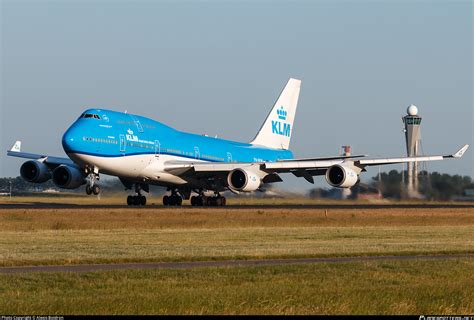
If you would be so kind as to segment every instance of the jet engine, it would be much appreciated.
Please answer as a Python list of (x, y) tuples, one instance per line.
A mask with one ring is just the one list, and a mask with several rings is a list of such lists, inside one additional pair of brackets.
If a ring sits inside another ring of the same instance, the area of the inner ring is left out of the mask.
[(329, 184), (334, 187), (345, 188), (349, 188), (353, 186), (358, 182), (359, 178), (358, 173), (352, 168), (348, 166), (340, 165), (333, 165), (327, 169), (326, 174), (326, 179)]
[(38, 183), (42, 183), (48, 181), (51, 177), (51, 172), (47, 165), (39, 161), (34, 160), (30, 160), (22, 164), (20, 170), (20, 174), (22, 178), (29, 182)]
[(235, 169), (228, 174), (227, 180), (229, 187), (233, 190), (238, 191), (249, 192), (257, 190), (261, 185), (262, 182), (260, 177), (254, 173), (250, 171), (243, 169)]
[(83, 175), (80, 170), (74, 167), (66, 165), (60, 165), (53, 171), (52, 178), (55, 185), (61, 188), (68, 189), (73, 189), (77, 188), (86, 183), (85, 177)]

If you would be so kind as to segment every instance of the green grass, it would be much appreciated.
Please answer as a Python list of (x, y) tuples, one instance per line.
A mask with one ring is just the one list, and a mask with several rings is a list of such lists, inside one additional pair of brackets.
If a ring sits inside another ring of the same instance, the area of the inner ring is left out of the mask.
[[(368, 255), (399, 255), (451, 253), (474, 253), (474, 208), (403, 208), (381, 209), (346, 208), (342, 209), (274, 208), (140, 208), (118, 207), (92, 208), (35, 208), (34, 203), (31, 208), (18, 209), (0, 208), (0, 266), (163, 261), (216, 260)], [(461, 259), (357, 262), (347, 263), (248, 267), (199, 268), (184, 270), (141, 270), (82, 273), (36, 273), (0, 275), (0, 314), (408, 314), (473, 314), (474, 259)], [(89, 198), (80, 203), (93, 204), (97, 199)], [(106, 199), (110, 204), (119, 200)], [(64, 202), (59, 198), (53, 201)]]
[(184, 270), (115, 271), (87, 273), (39, 273), (0, 275), (0, 313), (5, 314), (472, 314), (474, 310), (474, 275), (474, 259), (457, 259), (436, 261), (431, 260), (354, 262), (350, 263), (247, 267), (200, 268)]
[(0, 266), (17, 265), (67, 264), (88, 263), (104, 263), (142, 261), (177, 261), (200, 260), (247, 259), (337, 256), (360, 255), (423, 254), (450, 253), (474, 253), (474, 229), (470, 226), (388, 226), (346, 227), (280, 227), (266, 228), (258, 227), (236, 228), (137, 229), (93, 230), (62, 230), (62, 225), (57, 231), (54, 224), (53, 229), (22, 232), (3, 231), (0, 235)]

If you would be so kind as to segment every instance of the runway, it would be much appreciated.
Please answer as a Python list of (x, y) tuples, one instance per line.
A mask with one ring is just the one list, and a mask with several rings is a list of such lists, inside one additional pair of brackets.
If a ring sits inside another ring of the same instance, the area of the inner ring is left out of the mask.
[(279, 209), (354, 209), (411, 209), (434, 209), (441, 208), (453, 209), (458, 208), (463, 209), (470, 209), (474, 208), (474, 204), (436, 204), (438, 203), (430, 204), (359, 204), (320, 204), (284, 205), (268, 205), (264, 204), (260, 205), (230, 205), (223, 207), (196, 207), (185, 205), (178, 207), (167, 207), (160, 205), (132, 206), (123, 205), (91, 204), (74, 204), (68, 203), (66, 204), (50, 202), (29, 202), (27, 203), (0, 203), (0, 210), (5, 209), (123, 209), (128, 208), (140, 210), (147, 209), (178, 209), (189, 210), (203, 208), (212, 210), (217, 209)]
[(421, 260), (439, 260), (463, 258), (474, 259), (474, 254), (443, 254), (441, 255), (411, 255), (389, 256), (364, 256), (342, 257), (318, 258), (280, 259), (250, 260), (201, 261), (185, 262), (167, 262), (145, 263), (128, 263), (106, 264), (91, 264), (69, 265), (35, 266), (9, 267), (0, 267), (0, 274), (10, 274), (39, 272), (70, 272), (77, 273), (103, 271), (126, 270), (141, 270), (164, 269), (189, 269), (203, 267), (240, 267), (290, 265), (325, 263), (369, 262), (372, 261), (398, 261)]

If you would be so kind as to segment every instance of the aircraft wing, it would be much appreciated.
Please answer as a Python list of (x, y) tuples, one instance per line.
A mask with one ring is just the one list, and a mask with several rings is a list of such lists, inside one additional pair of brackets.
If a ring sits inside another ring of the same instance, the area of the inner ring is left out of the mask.
[(389, 164), (401, 163), (414, 162), (435, 161), (442, 160), (449, 158), (461, 158), (470, 146), (467, 144), (460, 149), (455, 153), (450, 155), (434, 156), (407, 157), (397, 158), (390, 158), (368, 159), (363, 159), (355, 162), (358, 164), (364, 166), (382, 165)]
[(22, 158), (36, 160), (40, 161), (53, 168), (58, 166), (62, 164), (68, 164), (66, 165), (76, 166), (76, 164), (69, 158), (50, 156), (42, 154), (35, 154), (31, 153), (21, 152), (21, 141), (16, 141), (10, 150), (7, 151), (7, 155), (9, 156)]
[(169, 162), (165, 163), (165, 170), (176, 175), (186, 175), (192, 173), (196, 173), (206, 176), (211, 176), (220, 173), (226, 173), (236, 169), (260, 170), (270, 174), (287, 173), (291, 173), (298, 177), (303, 177), (309, 182), (314, 183), (313, 176), (325, 175), (327, 169), (333, 165), (345, 163), (351, 165), (360, 169), (360, 171), (365, 171), (365, 167), (370, 166), (414, 162), (437, 161), (449, 158), (461, 158), (470, 145), (465, 145), (454, 154), (433, 156), (403, 157), (392, 158), (362, 159), (356, 159), (364, 156), (346, 157), (335, 157), (308, 159), (295, 159), (270, 162), (238, 163), (240, 162), (224, 163), (196, 162)]

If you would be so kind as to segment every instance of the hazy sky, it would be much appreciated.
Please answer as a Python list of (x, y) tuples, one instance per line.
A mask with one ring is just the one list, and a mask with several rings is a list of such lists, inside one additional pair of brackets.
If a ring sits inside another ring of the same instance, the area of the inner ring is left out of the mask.
[[(416, 104), (422, 116), (422, 143), (425, 154), (452, 153), (465, 143), (473, 144), (473, 38), (472, 29), (473, 5), (471, 1), (247, 1), (3, 1), (1, 6), (1, 85), (0, 176), (17, 176), (22, 160), (5, 157), (5, 150), (17, 139), (22, 139), (24, 151), (63, 155), (61, 135), (84, 109), (91, 107), (108, 108), (148, 116), (180, 129), (242, 141), (251, 141), (289, 76), (302, 79), (302, 87), (291, 147), (297, 157), (338, 155), (341, 145), (352, 145), (354, 152), (380, 156), (405, 155), (401, 118), (410, 102)], [(429, 170), (474, 176), (474, 147), (461, 160), (428, 163)], [(288, 187), (298, 189), (312, 186), (305, 181), (289, 177)], [(366, 179), (376, 174), (378, 169), (370, 169)], [(401, 166), (386, 166), (382, 170), (401, 169)]]

